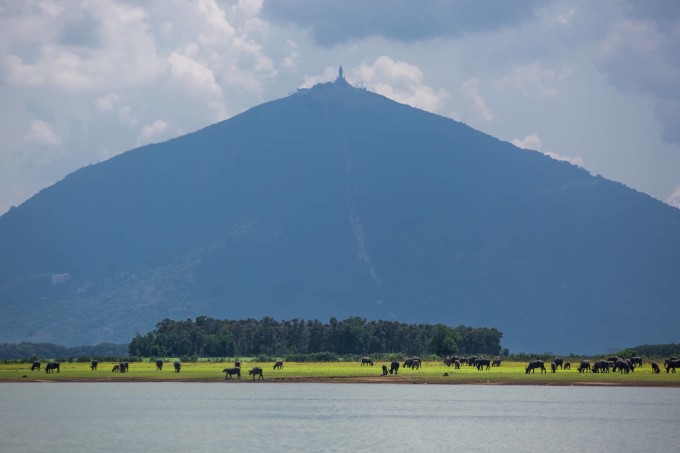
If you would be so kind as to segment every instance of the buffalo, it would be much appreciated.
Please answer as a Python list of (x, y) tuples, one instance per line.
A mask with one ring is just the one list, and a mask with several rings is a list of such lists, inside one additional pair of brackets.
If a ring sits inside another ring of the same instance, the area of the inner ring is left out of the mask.
[(461, 363), (459, 360), (455, 360), (453, 363), (455, 369), (460, 369)]
[(459, 358), (454, 356), (452, 357), (448, 357), (444, 359), (444, 364), (448, 367), (449, 367), (455, 364), (456, 361), (459, 361), (459, 365), (460, 363)]
[(91, 363), (90, 368), (91, 366), (91, 370), (96, 371), (98, 366), (98, 361), (96, 360), (92, 360)]
[(561, 369), (563, 369), (564, 361), (564, 359), (560, 357), (556, 357), (554, 360), (554, 362), (556, 365), (556, 367), (558, 367)]
[(583, 361), (582, 360), (578, 368), (578, 372), (580, 373), (584, 373), (588, 371), (590, 371), (591, 367), (590, 362), (586, 360)]
[(258, 376), (258, 381), (265, 378), (263, 376), (263, 372), (262, 368), (258, 367), (254, 367), (253, 369), (249, 370), (249, 375), (252, 375), (253, 377), (253, 381), (254, 381), (256, 376)]
[(608, 373), (609, 369), (608, 362), (604, 360), (597, 360), (593, 365), (591, 370), (594, 374), (599, 372), (604, 373)]
[(620, 359), (615, 363), (613, 371), (615, 371), (619, 370), (620, 373), (624, 373), (624, 371), (627, 375), (631, 370), (631, 368), (630, 364), (628, 360), (622, 359)]
[(659, 374), (660, 372), (660, 368), (657, 362), (651, 362), (651, 366), (654, 374)]
[(491, 364), (491, 367), (500, 367), (501, 363), (501, 360), (499, 359), (494, 359)]
[(236, 379), (240, 379), (241, 377), (240, 369), (239, 367), (235, 367), (233, 368), (227, 368), (223, 369), (223, 372), (225, 372), (225, 380), (228, 379), (232, 379), (232, 375), (237, 375)]
[(161, 372), (164, 364), (163, 360), (156, 360), (155, 362), (156, 366), (156, 370)]
[(551, 362), (551, 372), (554, 373), (556, 372), (557, 366), (556, 362), (552, 361), (554, 362)]
[(241, 366), (241, 362), (237, 360), (234, 362), (234, 366), (237, 367), (239, 367), (240, 368)]
[(120, 372), (120, 366), (121, 365), (117, 364), (113, 366), (112, 371), (113, 372)]
[(389, 371), (390, 374), (398, 374), (399, 366), (400, 368), (400, 363), (395, 361), (394, 360), (391, 364)]
[(386, 365), (384, 363), (382, 366), (382, 376), (384, 376), (388, 374), (388, 369)]
[(467, 362), (468, 366), (476, 366), (476, 362), (478, 359), (478, 357), (474, 356), (467, 358)]
[[(418, 357), (411, 357), (406, 359), (403, 365), (404, 368), (412, 368), (413, 370), (414, 366), (416, 369), (420, 367), (420, 358)], [(417, 363), (417, 368), (416, 366)]]
[(570, 370), (571, 361), (570, 363), (570, 361), (566, 361), (565, 363), (564, 361), (564, 365), (563, 369), (566, 370)]
[(642, 366), (643, 364), (642, 359), (641, 357), (635, 356), (630, 359), (632, 364), (635, 366), (643, 367)]
[(127, 362), (120, 362), (119, 366), (121, 374), (129, 371), (129, 363)]
[(361, 360), (361, 366), (365, 366), (363, 365), (369, 366), (373, 366), (374, 364), (372, 360), (368, 357), (363, 357)]
[(274, 370), (278, 370), (276, 369), (282, 370), (283, 368), (283, 361), (276, 361), (273, 367)]
[(536, 368), (540, 368), (541, 369), (541, 373), (547, 373), (546, 368), (545, 370), (544, 362), (541, 360), (537, 360), (529, 362), (528, 366), (527, 366), (525, 374), (527, 374), (530, 372), (534, 373)]
[(680, 367), (680, 360), (676, 359), (669, 359), (666, 364), (665, 368), (667, 372), (667, 373), (672, 370), (673, 373), (675, 373), (677, 367)]
[(486, 371), (490, 369), (490, 363), (491, 363), (490, 359), (477, 359), (476, 364), (477, 370), (479, 371), (486, 367)]
[(35, 361), (32, 363), (31, 370), (31, 371), (40, 370), (41, 364), (39, 361)]
[(46, 364), (45, 369), (46, 373), (52, 373), (56, 370), (57, 373), (60, 373), (60, 363), (58, 362), (50, 362)]
[(174, 368), (176, 373), (179, 373), (181, 370), (181, 363), (177, 361), (173, 363)]

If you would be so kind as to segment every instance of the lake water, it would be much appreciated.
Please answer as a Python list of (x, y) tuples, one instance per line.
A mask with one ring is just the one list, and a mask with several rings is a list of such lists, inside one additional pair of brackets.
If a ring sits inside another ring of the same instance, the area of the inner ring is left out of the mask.
[(135, 452), (282, 451), (414, 451), (432, 451), (433, 446), (447, 452), (457, 448), (463, 451), (595, 451), (599, 452), (680, 451), (680, 388), (558, 387), (526, 386), (321, 384), (242, 383), (98, 383), (0, 384), (0, 452)]

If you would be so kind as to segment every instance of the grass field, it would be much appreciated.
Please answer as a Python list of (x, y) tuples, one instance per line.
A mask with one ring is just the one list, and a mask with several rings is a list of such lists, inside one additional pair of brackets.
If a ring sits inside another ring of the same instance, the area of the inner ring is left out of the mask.
[(62, 363), (60, 373), (44, 373), (44, 362), (40, 371), (30, 371), (30, 364), (0, 364), (0, 382), (69, 382), (80, 381), (103, 382), (157, 382), (168, 381), (244, 383), (252, 381), (247, 371), (256, 366), (263, 368), (265, 382), (336, 382), (451, 384), (506, 384), (529, 385), (619, 385), (642, 386), (680, 386), (680, 373), (666, 373), (663, 369), (660, 374), (653, 374), (649, 363), (629, 374), (611, 373), (578, 373), (576, 369), (551, 373), (525, 374), (526, 362), (503, 362), (500, 367), (479, 371), (475, 368), (463, 365), (459, 370), (448, 368), (441, 362), (425, 362), (421, 369), (415, 370), (400, 368), (398, 375), (381, 376), (381, 362), (372, 367), (348, 362), (318, 363), (284, 363), (284, 370), (273, 370), (273, 363), (242, 362), (241, 380), (226, 380), (222, 368), (232, 367), (234, 363), (215, 363), (209, 362), (183, 363), (180, 373), (175, 372), (171, 362), (166, 362), (163, 371), (157, 371), (154, 362), (131, 362), (129, 372), (123, 374), (111, 372), (114, 363), (100, 362), (97, 371), (90, 370), (89, 363)]

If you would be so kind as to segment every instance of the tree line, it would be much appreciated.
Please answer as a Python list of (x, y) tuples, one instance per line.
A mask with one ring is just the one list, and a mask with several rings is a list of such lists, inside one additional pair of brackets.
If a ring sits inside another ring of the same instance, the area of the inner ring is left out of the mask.
[(0, 343), (0, 360), (14, 360), (40, 358), (61, 358), (90, 357), (123, 357), (127, 355), (129, 344), (100, 343), (96, 345), (68, 347), (49, 343), (39, 343), (24, 342), (15, 344), (7, 343)]
[(261, 355), (276, 356), (328, 353), (341, 355), (360, 354), (382, 354), (395, 353), (444, 356), (454, 354), (473, 354), (498, 355), (501, 351), (502, 332), (494, 328), (459, 326), (454, 328), (443, 324), (411, 324), (380, 320), (371, 322), (359, 317), (352, 317), (342, 320), (331, 318), (328, 323), (312, 320), (293, 319), (279, 322), (270, 317), (265, 317), (260, 320), (220, 320), (202, 316), (192, 320), (175, 320), (165, 319), (158, 324), (154, 330), (143, 335), (139, 334), (130, 341), (128, 352), (131, 356), (150, 357), (173, 357), (182, 356), (205, 357), (248, 357)]

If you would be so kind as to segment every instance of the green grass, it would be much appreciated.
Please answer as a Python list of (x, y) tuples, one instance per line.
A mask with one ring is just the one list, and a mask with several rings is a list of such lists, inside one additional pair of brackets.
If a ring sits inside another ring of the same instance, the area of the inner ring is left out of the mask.
[[(265, 381), (293, 381), (348, 382), (457, 383), (576, 385), (583, 384), (606, 384), (664, 386), (680, 386), (680, 373), (669, 373), (653, 374), (649, 363), (629, 375), (609, 372), (604, 374), (578, 373), (576, 369), (554, 373), (525, 374), (525, 362), (504, 362), (500, 367), (482, 371), (463, 365), (460, 370), (448, 368), (441, 362), (426, 362), (420, 370), (400, 369), (398, 375), (381, 376), (381, 362), (372, 367), (349, 362), (319, 363), (299, 363), (285, 362), (283, 370), (273, 370), (273, 363), (242, 362), (242, 381), (252, 380), (247, 371), (256, 366), (263, 367)], [(97, 371), (90, 370), (89, 363), (62, 363), (60, 373), (46, 374), (44, 368), (39, 371), (30, 371), (30, 364), (0, 364), (0, 381), (112, 381), (174, 381), (223, 382), (225, 377), (222, 368), (232, 367), (234, 363), (215, 363), (209, 362), (183, 363), (180, 374), (175, 372), (171, 363), (166, 362), (163, 371), (156, 371), (155, 364), (150, 362), (131, 362), (129, 372), (123, 374), (110, 372), (114, 363), (101, 362)]]

